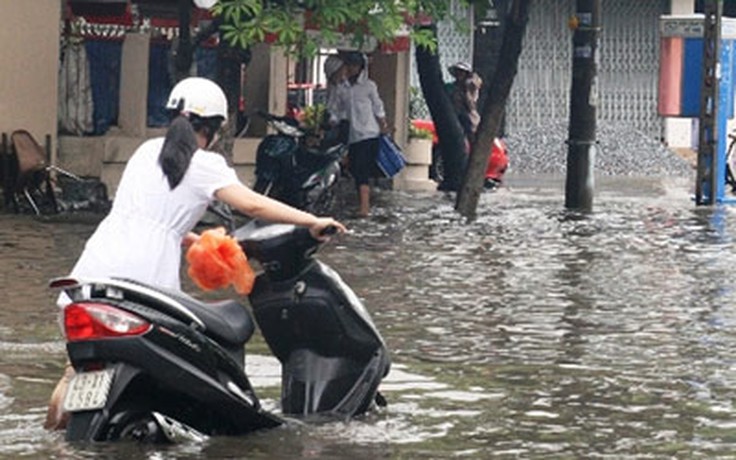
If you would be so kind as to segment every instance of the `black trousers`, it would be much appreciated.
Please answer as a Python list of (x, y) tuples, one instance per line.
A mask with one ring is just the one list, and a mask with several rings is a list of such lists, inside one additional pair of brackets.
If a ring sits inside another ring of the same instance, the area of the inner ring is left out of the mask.
[(364, 185), (368, 185), (371, 177), (376, 177), (378, 172), (378, 168), (376, 164), (376, 158), (379, 146), (379, 138), (377, 137), (357, 142), (349, 146), (349, 170), (355, 181), (357, 186)]

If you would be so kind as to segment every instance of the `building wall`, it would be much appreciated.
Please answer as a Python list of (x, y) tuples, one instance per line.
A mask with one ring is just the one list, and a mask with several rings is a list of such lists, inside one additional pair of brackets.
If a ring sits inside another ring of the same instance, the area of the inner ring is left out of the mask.
[(55, 143), (57, 128), (57, 100), (60, 22), (61, 0), (4, 1), (0, 2), (0, 15), (3, 19), (3, 24), (0, 28), (0, 43), (4, 44), (0, 49), (0, 62), (2, 66), (0, 81), (0, 132), (9, 134), (16, 129), (27, 129), (41, 144), (48, 133)]
[[(61, 135), (59, 139), (58, 165), (81, 176), (100, 177), (108, 188), (108, 195), (114, 196), (125, 165), (139, 144), (148, 138), (162, 135), (166, 130), (159, 128), (148, 128), (146, 119), (149, 87), (150, 43), (151, 35), (130, 30), (124, 37), (120, 67), (120, 83), (118, 125), (110, 127), (104, 135), (92, 136)], [(277, 114), (287, 113), (287, 85), (290, 73), (290, 64), (284, 50), (265, 44), (253, 47), (251, 60), (243, 82), (246, 113), (251, 115), (252, 121), (245, 137), (234, 140), (232, 160), (239, 177), (246, 185), (253, 182), (256, 150), (262, 136), (267, 133), (265, 123), (254, 113), (259, 110)], [(389, 119), (395, 128), (394, 133), (400, 145), (405, 144), (408, 129), (407, 110), (408, 98), (409, 52), (404, 51), (393, 54), (377, 55), (374, 68)], [(409, 165), (417, 169), (424, 168), (424, 176), (428, 177), (427, 164), (418, 161)], [(406, 187), (427, 186), (417, 181), (407, 182)], [(51, 111), (55, 119), (56, 113), (55, 109)]]
[[(690, 148), (694, 146), (694, 139), (698, 138), (695, 129), (694, 120), (689, 118), (664, 118), (664, 132), (663, 137), (666, 144), (674, 149)], [(676, 15), (687, 15), (692, 14), (695, 10), (695, 4), (694, 0), (671, 0), (671, 2), (669, 14)], [(696, 133), (694, 137), (692, 133)]]

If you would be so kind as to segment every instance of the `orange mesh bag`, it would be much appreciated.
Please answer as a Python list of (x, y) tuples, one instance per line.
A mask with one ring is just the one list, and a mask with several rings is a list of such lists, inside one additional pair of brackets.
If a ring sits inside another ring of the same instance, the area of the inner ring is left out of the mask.
[(231, 284), (239, 294), (250, 294), (254, 283), (255, 276), (242, 249), (235, 239), (227, 235), (223, 227), (204, 231), (198, 241), (191, 245), (186, 254), (186, 259), (189, 265), (188, 272), (189, 277), (202, 289), (207, 291), (226, 287)]

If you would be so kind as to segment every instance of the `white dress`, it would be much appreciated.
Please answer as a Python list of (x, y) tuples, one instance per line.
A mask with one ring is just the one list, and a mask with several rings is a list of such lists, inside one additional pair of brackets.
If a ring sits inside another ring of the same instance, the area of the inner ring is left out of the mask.
[(128, 162), (116, 193), (110, 213), (101, 223), (88, 241), (82, 254), (71, 273), (71, 277), (123, 277), (166, 288), (180, 289), (181, 239), (192, 229), (203, 215), (217, 190), (239, 182), (235, 171), (228, 166), (221, 155), (200, 149), (194, 153), (189, 168), (178, 186), (172, 191), (157, 160), (165, 139), (158, 138), (147, 141), (140, 146)]

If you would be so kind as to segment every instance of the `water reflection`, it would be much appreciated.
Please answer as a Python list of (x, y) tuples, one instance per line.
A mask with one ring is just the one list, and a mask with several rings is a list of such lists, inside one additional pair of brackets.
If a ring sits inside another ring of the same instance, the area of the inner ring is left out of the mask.
[[(562, 212), (564, 179), (515, 178), (508, 187), (482, 197), (478, 222), (464, 226), (452, 209), (453, 202), (440, 194), (412, 195), (395, 192), (378, 195), (375, 218), (346, 222), (356, 231), (325, 249), (324, 257), (363, 298), (391, 348), (395, 366), (381, 390), (390, 402), (384, 411), (347, 423), (296, 425), (239, 439), (214, 439), (204, 444), (142, 449), (136, 446), (67, 446), (59, 436), (40, 429), (46, 399), (61, 369), (63, 347), (56, 324), (53, 295), (44, 288), (48, 279), (68, 271), (93, 227), (93, 222), (45, 222), (26, 217), (0, 215), (0, 283), (5, 303), (0, 312), (0, 457), (61, 458), (416, 458), (692, 458), (731, 457), (734, 451), (736, 339), (734, 335), (736, 295), (733, 273), (735, 207), (695, 208), (687, 181), (610, 178), (599, 182), (594, 213), (584, 216)], [(248, 367), (267, 407), (278, 408), (280, 371), (259, 337), (249, 347)]]

